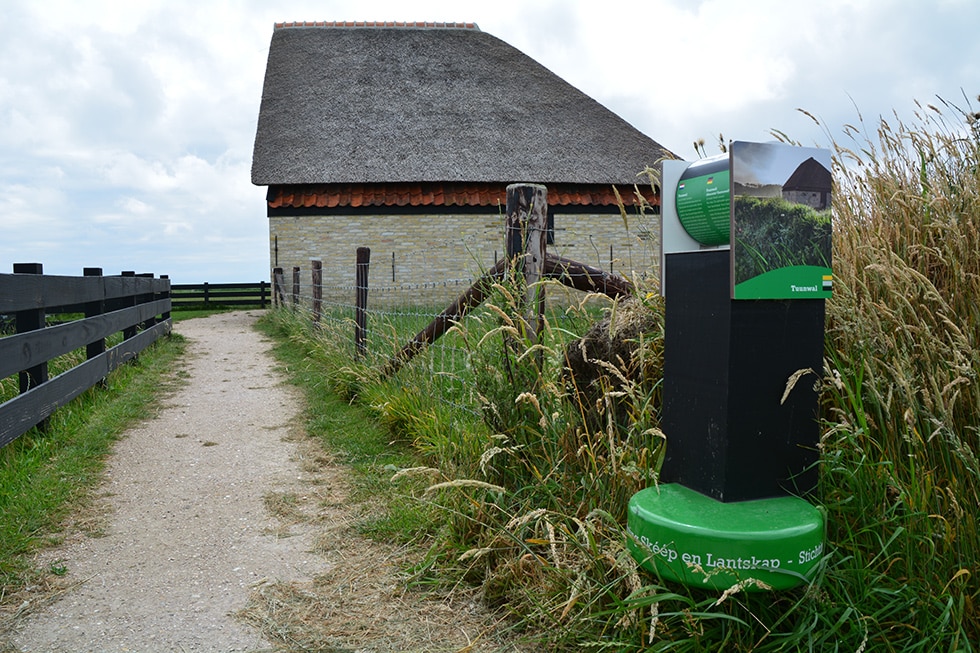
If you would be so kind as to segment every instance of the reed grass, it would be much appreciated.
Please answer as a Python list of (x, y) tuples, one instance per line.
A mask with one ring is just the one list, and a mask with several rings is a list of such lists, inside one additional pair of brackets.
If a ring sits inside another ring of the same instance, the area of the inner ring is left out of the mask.
[[(430, 533), (428, 558), (412, 572), (413, 583), (435, 587), (462, 582), (481, 585), (485, 602), (510, 614), (509, 629), (526, 643), (556, 651), (823, 651), (975, 651), (980, 638), (980, 382), (980, 132), (977, 113), (944, 104), (919, 106), (912, 121), (882, 120), (872, 128), (850, 125), (834, 144), (834, 297), (827, 302), (826, 356), (821, 395), (821, 481), (816, 499), (828, 517), (827, 546), (812, 584), (796, 591), (746, 593), (741, 586), (721, 593), (666, 583), (638, 569), (625, 548), (624, 510), (631, 494), (656, 480), (663, 436), (658, 427), (663, 338), (661, 305), (654, 287), (640, 285), (635, 299), (605, 304), (607, 339), (623, 333), (637, 313), (653, 314), (652, 329), (628, 336), (629, 352), (600, 357), (582, 339), (595, 319), (595, 311), (572, 303), (549, 315), (539, 340), (521, 331), (516, 288), (502, 282), (490, 301), (447, 335), (459, 357), (436, 363), (437, 354), (413, 362), (391, 379), (379, 375), (377, 361), (340, 356), (350, 339), (348, 328), (282, 327), (308, 350), (321, 383), (372, 409), (395, 437), (411, 444), (418, 458), (393, 483), (414, 479), (410, 492), (421, 509), (442, 511), (443, 519)], [(579, 347), (597, 375), (587, 381), (568, 373), (570, 348)], [(388, 324), (386, 354), (413, 334)]]

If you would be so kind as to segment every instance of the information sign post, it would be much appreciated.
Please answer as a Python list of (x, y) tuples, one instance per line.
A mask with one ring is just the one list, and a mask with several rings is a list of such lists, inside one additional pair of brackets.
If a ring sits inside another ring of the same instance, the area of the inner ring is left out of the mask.
[(823, 549), (823, 522), (820, 512), (805, 499), (816, 488), (818, 451), (817, 388), (823, 365), (824, 301), (831, 293), (829, 153), (779, 144), (733, 143), (727, 155), (692, 163), (673, 161), (664, 162), (662, 290), (666, 300), (662, 428), (668, 440), (660, 485), (641, 491), (630, 501), (629, 524), (634, 554), (644, 566), (674, 580), (723, 589), (750, 578), (749, 587), (789, 588), (806, 581)]

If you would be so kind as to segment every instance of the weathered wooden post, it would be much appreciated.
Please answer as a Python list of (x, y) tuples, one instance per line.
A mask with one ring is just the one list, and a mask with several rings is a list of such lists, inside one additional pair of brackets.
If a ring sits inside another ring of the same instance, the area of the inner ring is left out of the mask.
[[(120, 276), (126, 278), (133, 278), (133, 282), (129, 289), (130, 291), (122, 300), (123, 307), (127, 308), (136, 306), (137, 300), (135, 292), (135, 279), (136, 275), (135, 271), (122, 271)], [(135, 336), (139, 328), (135, 325), (128, 327), (123, 330), (123, 339), (129, 339)]]
[[(84, 314), (86, 318), (93, 317), (103, 314), (105, 311), (104, 287), (102, 293), (102, 298), (86, 303), (84, 310)], [(91, 359), (101, 354), (105, 351), (105, 338), (101, 338), (85, 346), (87, 359)], [(102, 268), (92, 267), (83, 268), (83, 276), (88, 277), (102, 277), (103, 273)]]
[(519, 290), (523, 295), (522, 311), (526, 329), (526, 337), (536, 341), (542, 325), (544, 300), (544, 287), (540, 282), (544, 278), (547, 226), (547, 187), (536, 184), (512, 184), (507, 186), (505, 233), (507, 262), (511, 267), (512, 277), (520, 283)]
[[(84, 311), (85, 318), (95, 317), (101, 315), (106, 312), (105, 308), (106, 306), (104, 296), (105, 292), (104, 284), (100, 293), (101, 298), (92, 301), (85, 304)], [(86, 358), (89, 359), (95, 358), (105, 352), (106, 349), (104, 337), (86, 345)], [(97, 277), (102, 278), (104, 269), (95, 267), (87, 267), (83, 269), (83, 276), (88, 277)], [(106, 379), (104, 378), (98, 383), (102, 387), (106, 387)]]
[(298, 308), (300, 292), (300, 266), (294, 266), (292, 270), (292, 285), (291, 302), (294, 310)]
[(357, 355), (362, 356), (366, 354), (367, 311), (368, 289), (368, 279), (370, 260), (370, 247), (359, 247), (356, 251), (355, 310), (355, 344)]
[(273, 270), (273, 306), (282, 307), (285, 305), (284, 272), (283, 267), (275, 267)]
[[(151, 292), (138, 295), (136, 299), (136, 304), (141, 304), (150, 302), (154, 300), (154, 294), (151, 290)], [(140, 328), (145, 329), (143, 330), (150, 328), (156, 324), (156, 315), (149, 317), (140, 324)], [(153, 279), (155, 275), (152, 273), (140, 273), (136, 277), (147, 279)]]
[[(45, 308), (43, 304), (35, 309), (26, 310), (15, 313), (15, 325), (17, 334), (44, 328), (46, 324)], [(48, 377), (48, 367), (46, 361), (19, 373), (19, 391), (23, 393), (47, 381)], [(13, 273), (18, 274), (24, 274), (43, 275), (43, 266), (39, 263), (22, 263), (13, 265)]]
[[(171, 284), (168, 284), (168, 290), (159, 293), (154, 296), (158, 299), (171, 299), (172, 295)], [(167, 311), (163, 312), (162, 317), (163, 320), (167, 320), (171, 319), (171, 311)], [(160, 277), (161, 280), (169, 280), (169, 275), (165, 274), (161, 274)]]
[(322, 261), (318, 260), (311, 260), (312, 292), (312, 304), (313, 320), (314, 324), (319, 324), (321, 319), (322, 305)]

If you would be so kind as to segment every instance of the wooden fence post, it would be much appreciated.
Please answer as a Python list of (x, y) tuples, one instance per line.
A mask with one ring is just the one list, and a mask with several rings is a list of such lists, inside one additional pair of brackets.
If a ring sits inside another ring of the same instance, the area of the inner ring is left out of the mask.
[[(136, 305), (136, 297), (135, 294), (129, 295), (123, 298), (122, 302), (124, 309)], [(123, 336), (124, 340), (134, 337), (137, 333), (137, 325), (134, 325), (123, 330)], [(135, 271), (122, 271), (120, 276), (125, 277), (135, 277), (136, 275)]]
[[(46, 313), (43, 305), (35, 309), (15, 312), (15, 322), (16, 334), (46, 328)], [(19, 392), (23, 394), (48, 380), (48, 363), (46, 361), (18, 373), (19, 383)], [(18, 274), (28, 274), (43, 275), (43, 265), (39, 263), (22, 263), (13, 265), (13, 273)], [(49, 420), (46, 418), (36, 425), (41, 432), (47, 431)]]
[(505, 233), (506, 237), (506, 254), (513, 276), (521, 286), (519, 290), (523, 295), (522, 312), (524, 316), (527, 338), (537, 341), (543, 322), (544, 288), (540, 281), (544, 278), (547, 226), (547, 187), (536, 184), (512, 184), (507, 186)]
[(312, 274), (312, 302), (313, 320), (314, 324), (319, 324), (321, 319), (322, 303), (322, 261), (318, 260), (311, 260)]
[(294, 310), (298, 308), (300, 292), (300, 266), (294, 266), (292, 270), (292, 287), (291, 300)]
[[(95, 300), (85, 304), (84, 314), (86, 318), (94, 317), (105, 313), (105, 308), (104, 289), (102, 300)], [(91, 343), (86, 346), (86, 355), (87, 359), (91, 359), (105, 352), (106, 348), (106, 341), (104, 337)], [(83, 276), (88, 277), (103, 277), (103, 269), (95, 267), (87, 267), (83, 269)], [(104, 377), (98, 384), (103, 387), (106, 387), (106, 379)]]
[(264, 280), (260, 282), (260, 308), (265, 310), (267, 301), (266, 298), (267, 284)]
[[(137, 296), (136, 303), (139, 304), (150, 302), (155, 299), (153, 292), (145, 294), (141, 294)], [(148, 318), (140, 325), (142, 329), (147, 329), (155, 325), (157, 321), (155, 315)], [(142, 273), (137, 275), (138, 278), (142, 278), (153, 279), (155, 275), (152, 273)]]
[(362, 356), (366, 354), (367, 309), (368, 291), (368, 279), (370, 260), (370, 247), (359, 247), (356, 251), (356, 274), (355, 289), (356, 293), (355, 304), (355, 344), (357, 355)]
[[(154, 294), (155, 299), (164, 299), (171, 298), (173, 292), (169, 290)], [(171, 319), (171, 311), (167, 311), (162, 314), (162, 319), (165, 320)], [(161, 274), (159, 279), (165, 280), (169, 280), (169, 275)]]
[(273, 271), (273, 305), (276, 306), (283, 307), (285, 303), (284, 274), (283, 268), (279, 267), (275, 267)]
[[(103, 299), (90, 302), (85, 305), (84, 314), (86, 318), (100, 315), (105, 312), (105, 301), (103, 296)], [(99, 355), (105, 351), (105, 337), (91, 343), (86, 346), (86, 354), (88, 360)], [(103, 273), (102, 268), (83, 268), (83, 276), (88, 277), (102, 277)]]

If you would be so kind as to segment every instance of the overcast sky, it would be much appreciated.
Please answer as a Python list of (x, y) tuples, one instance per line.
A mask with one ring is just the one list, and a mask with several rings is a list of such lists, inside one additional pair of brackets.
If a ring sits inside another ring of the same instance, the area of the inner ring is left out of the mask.
[(10, 272), (14, 262), (41, 262), (46, 273), (77, 275), (87, 266), (103, 267), (108, 275), (124, 270), (169, 274), (176, 283), (268, 280), (268, 232), (263, 189), (250, 184), (251, 156), (265, 64), (274, 22), (300, 20), (467, 21), (521, 49), (682, 158), (697, 159), (692, 143), (702, 137), (714, 155), (719, 133), (732, 140), (769, 141), (774, 128), (810, 146), (828, 146), (828, 137), (797, 109), (802, 108), (821, 118), (832, 137), (861, 114), (873, 130), (878, 115), (911, 117), (916, 101), (938, 104), (937, 97), (980, 109), (980, 3), (975, 0), (701, 0), (412, 0), (154, 1), (0, 0), (0, 272)]

